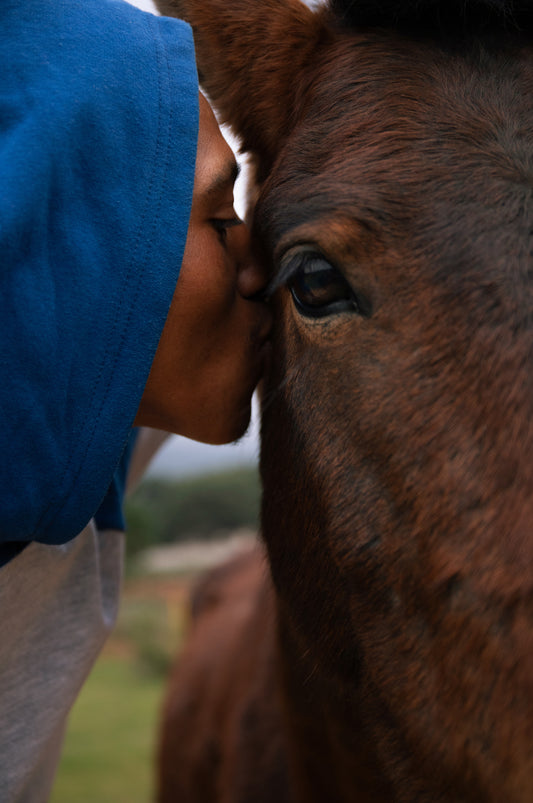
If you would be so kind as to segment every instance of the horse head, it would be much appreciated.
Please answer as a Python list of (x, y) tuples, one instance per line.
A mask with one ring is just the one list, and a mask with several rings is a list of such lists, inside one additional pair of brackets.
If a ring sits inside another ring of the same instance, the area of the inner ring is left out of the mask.
[(253, 225), (260, 256), (268, 265), (275, 322), (272, 364), (263, 386), (261, 471), (264, 488), (262, 529), (279, 604), (283, 638), (310, 673), (322, 679), (352, 715), (398, 800), (530, 800), (533, 786), (533, 388), (533, 63), (531, 4), (493, 0), (473, 2), (334, 2), (313, 10), (295, 0), (179, 0), (171, 6), (193, 24), (202, 81), (221, 117), (232, 126), (254, 163), (257, 194)]

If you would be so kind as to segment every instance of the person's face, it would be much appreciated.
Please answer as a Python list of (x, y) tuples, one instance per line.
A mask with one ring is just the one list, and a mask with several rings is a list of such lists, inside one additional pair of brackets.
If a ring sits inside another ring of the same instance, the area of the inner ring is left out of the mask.
[(233, 207), (233, 187), (237, 172), (234, 155), (224, 139), (207, 101), (200, 95), (200, 120), (193, 199), (184, 257), (177, 286), (134, 424), (151, 426), (210, 443), (221, 443), (235, 440), (245, 432), (250, 419), (251, 397), (262, 372), (266, 341), (270, 326), (270, 315), (265, 304), (250, 298), (264, 287), (264, 278), (251, 257), (248, 231), (237, 217)]

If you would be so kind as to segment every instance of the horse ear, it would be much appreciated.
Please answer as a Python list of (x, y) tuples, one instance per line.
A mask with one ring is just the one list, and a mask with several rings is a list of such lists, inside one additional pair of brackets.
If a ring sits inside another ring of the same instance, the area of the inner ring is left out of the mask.
[(242, 143), (242, 149), (255, 155), (259, 179), (267, 173), (294, 121), (298, 90), (298, 77), (307, 74), (307, 66), (325, 29), (324, 11), (314, 12), (298, 0), (184, 0), (154, 0), (161, 14), (181, 17), (193, 26), (200, 81), (222, 121), (229, 124)]

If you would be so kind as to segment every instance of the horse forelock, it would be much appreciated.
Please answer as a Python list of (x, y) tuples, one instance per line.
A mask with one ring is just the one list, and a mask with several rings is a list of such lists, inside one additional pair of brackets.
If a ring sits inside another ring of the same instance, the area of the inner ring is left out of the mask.
[(456, 32), (464, 30), (493, 29), (518, 30), (530, 33), (533, 29), (533, 2), (529, 0), (330, 0), (330, 6), (336, 17), (349, 27), (354, 26), (391, 27), (400, 29), (423, 30), (427, 32)]

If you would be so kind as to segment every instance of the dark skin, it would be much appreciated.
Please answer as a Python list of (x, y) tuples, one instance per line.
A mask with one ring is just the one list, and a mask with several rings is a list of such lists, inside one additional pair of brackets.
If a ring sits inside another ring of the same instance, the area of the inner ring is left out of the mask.
[(270, 326), (270, 315), (265, 304), (253, 299), (266, 283), (263, 274), (251, 257), (249, 231), (236, 214), (233, 205), (233, 189), (238, 170), (234, 155), (224, 139), (207, 101), (200, 94), (200, 117), (194, 190), (188, 234), (179, 280), (135, 421), (135, 425), (146, 425), (209, 443), (222, 443), (234, 440), (244, 434), (250, 420), (251, 398), (262, 372)]

